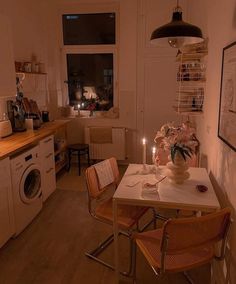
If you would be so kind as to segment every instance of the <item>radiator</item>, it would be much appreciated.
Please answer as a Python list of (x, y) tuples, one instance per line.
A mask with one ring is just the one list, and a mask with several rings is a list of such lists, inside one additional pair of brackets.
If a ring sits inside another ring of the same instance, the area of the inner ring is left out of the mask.
[(126, 144), (126, 128), (118, 127), (116, 127), (112, 128), (112, 143), (99, 144), (91, 143), (90, 142), (90, 138), (89, 127), (85, 127), (85, 144), (89, 144), (90, 156), (91, 159), (106, 159), (111, 157), (115, 157), (118, 160), (125, 160), (126, 158), (126, 150), (125, 152)]

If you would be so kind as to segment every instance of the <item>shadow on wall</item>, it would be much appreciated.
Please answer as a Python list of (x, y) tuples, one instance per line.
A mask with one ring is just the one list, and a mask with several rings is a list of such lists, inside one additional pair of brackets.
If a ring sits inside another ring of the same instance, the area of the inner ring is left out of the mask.
[(202, 153), (200, 157), (200, 165), (198, 166), (205, 168), (207, 171), (208, 169), (208, 158), (206, 154)]
[(216, 273), (217, 278), (215, 278), (220, 280), (218, 281), (217, 279), (217, 284), (224, 283), (236, 283), (236, 224), (235, 222), (236, 218), (236, 214), (235, 210), (229, 200), (227, 194), (220, 186), (217, 181), (212, 172), (210, 172), (209, 175), (210, 179), (215, 190), (217, 196), (220, 203), (221, 207), (230, 207), (232, 211), (232, 216), (233, 222), (229, 235), (229, 241), (227, 245), (226, 250), (225, 260), (221, 262), (215, 262), (214, 264), (215, 268), (214, 270)]

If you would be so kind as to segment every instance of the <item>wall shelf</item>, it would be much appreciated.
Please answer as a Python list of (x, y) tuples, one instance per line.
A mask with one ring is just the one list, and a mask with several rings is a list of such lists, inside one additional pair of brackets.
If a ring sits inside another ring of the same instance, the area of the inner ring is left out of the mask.
[(21, 76), (28, 75), (46, 75), (47, 73), (33, 72), (18, 72), (17, 70), (16, 75), (23, 75)]
[(192, 45), (187, 46), (182, 49), (182, 52), (178, 52), (176, 57), (177, 67), (177, 75), (176, 98), (174, 102), (173, 108), (177, 113), (187, 115), (198, 115), (203, 113), (203, 107), (205, 90), (206, 74), (206, 60), (205, 58), (207, 54), (207, 42), (203, 42), (202, 44)]

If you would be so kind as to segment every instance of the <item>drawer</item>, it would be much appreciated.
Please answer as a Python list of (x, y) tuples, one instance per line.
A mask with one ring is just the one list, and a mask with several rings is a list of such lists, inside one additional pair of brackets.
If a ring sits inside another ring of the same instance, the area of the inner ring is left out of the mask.
[(54, 153), (54, 137), (55, 136), (51, 135), (45, 138), (40, 141), (40, 147), (41, 155), (43, 156), (47, 155), (51, 153)]
[(49, 167), (49, 168), (44, 170), (44, 172), (42, 176), (42, 184), (41, 182), (42, 189), (43, 201), (44, 201), (50, 196), (53, 191), (55, 191), (56, 187), (55, 167)]
[(55, 167), (55, 164), (54, 155), (50, 153), (51, 154), (46, 155), (46, 157), (41, 157), (41, 167), (43, 171), (47, 170), (52, 167)]

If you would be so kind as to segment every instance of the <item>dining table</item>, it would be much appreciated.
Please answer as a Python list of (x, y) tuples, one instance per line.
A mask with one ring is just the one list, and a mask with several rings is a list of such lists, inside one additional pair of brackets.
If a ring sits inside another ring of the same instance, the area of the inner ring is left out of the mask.
[(114, 237), (115, 275), (116, 283), (119, 283), (120, 274), (119, 271), (119, 247), (118, 238), (119, 230), (117, 220), (117, 209), (120, 204), (135, 205), (167, 209), (188, 210), (198, 212), (197, 216), (203, 213), (209, 213), (220, 209), (220, 205), (209, 177), (206, 169), (198, 167), (190, 167), (188, 170), (190, 177), (181, 184), (172, 183), (167, 176), (167, 168), (164, 166), (157, 167), (153, 165), (133, 164), (130, 163), (116, 190), (113, 197), (113, 223)]

